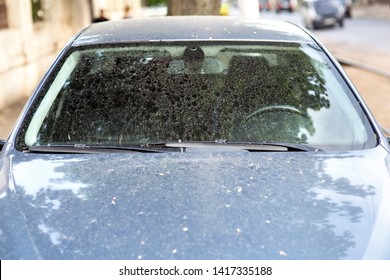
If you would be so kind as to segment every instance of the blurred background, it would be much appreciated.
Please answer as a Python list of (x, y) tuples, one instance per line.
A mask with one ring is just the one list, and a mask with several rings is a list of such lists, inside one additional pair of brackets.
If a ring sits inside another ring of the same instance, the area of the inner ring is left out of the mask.
[(343, 23), (323, 27), (312, 25), (313, 21), (324, 18), (311, 5), (312, 0), (0, 0), (0, 139), (6, 139), (25, 103), (50, 64), (69, 39), (94, 20), (116, 20), (124, 18), (132, 18), (175, 15), (203, 15), (255, 17), (288, 21), (311, 29), (312, 32), (338, 60), (352, 80), (385, 132), (390, 134), (390, 0), (335, 0), (343, 7), (337, 12), (342, 14)]

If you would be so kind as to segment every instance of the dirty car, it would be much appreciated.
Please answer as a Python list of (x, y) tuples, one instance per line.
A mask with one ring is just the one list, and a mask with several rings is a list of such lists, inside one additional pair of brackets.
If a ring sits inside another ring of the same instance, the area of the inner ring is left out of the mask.
[(0, 259), (390, 259), (390, 167), (389, 144), (359, 94), (338, 63), (320, 42), (305, 30), (290, 23), (248, 19), (209, 17), (165, 17), (94, 24), (80, 32), (66, 45), (35, 90), (8, 139), (3, 143), (0, 166)]

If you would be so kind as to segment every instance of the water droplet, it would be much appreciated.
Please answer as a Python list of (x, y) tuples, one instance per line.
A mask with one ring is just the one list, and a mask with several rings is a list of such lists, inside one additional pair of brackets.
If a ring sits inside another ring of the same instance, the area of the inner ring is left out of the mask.
[(266, 220), (265, 223), (270, 224), (272, 222), (270, 220)]
[(113, 197), (111, 203), (112, 205), (116, 205), (116, 197)]
[(139, 260), (143, 258), (142, 255), (140, 255), (136, 258), (138, 259), (139, 259)]
[(184, 232), (186, 232), (190, 229), (187, 227), (183, 227), (182, 230)]
[(230, 204), (226, 204), (225, 207), (227, 208), (231, 208), (231, 205)]
[(237, 233), (241, 233), (242, 232), (240, 228), (237, 228), (236, 231)]
[(172, 252), (172, 254), (176, 254), (177, 253), (177, 249), (173, 249)]
[(234, 189), (239, 193), (241, 193), (243, 188), (240, 186), (238, 186)]

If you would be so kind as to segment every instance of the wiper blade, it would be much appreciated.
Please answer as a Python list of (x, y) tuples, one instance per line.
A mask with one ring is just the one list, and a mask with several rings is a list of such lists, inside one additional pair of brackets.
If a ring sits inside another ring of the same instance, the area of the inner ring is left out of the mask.
[(225, 150), (245, 150), (251, 152), (271, 151), (276, 152), (299, 151), (305, 151), (303, 152), (312, 151), (321, 151), (317, 148), (313, 147), (304, 144), (290, 143), (268, 142), (235, 142), (221, 141), (217, 141), (184, 142), (168, 142), (164, 144), (165, 147), (187, 149), (207, 149), (214, 150), (218, 149)]
[(243, 150), (251, 152), (276, 152), (299, 151), (321, 151), (317, 148), (303, 144), (271, 142), (230, 142), (223, 140), (217, 140), (215, 141), (196, 141), (170, 142), (150, 143), (140, 146), (111, 146), (97, 145), (75, 144), (52, 145), (30, 146), (24, 148), (23, 152), (34, 153), (63, 154), (84, 154), (107, 153), (132, 153), (136, 152), (141, 153), (160, 153), (173, 150), (183, 152), (190, 150), (193, 151), (226, 151)]
[(209, 141), (211, 142), (172, 142), (164, 144), (167, 147), (175, 148), (194, 149), (209, 149), (214, 151), (217, 150), (236, 150), (259, 151), (287, 151), (287, 148), (273, 145), (264, 145), (237, 143), (219, 143)]
[(160, 153), (164, 151), (159, 150), (145, 147), (137, 146), (106, 146), (94, 145), (76, 144), (71, 145), (62, 145), (28, 146), (23, 149), (24, 152), (37, 153), (44, 153), (67, 154), (83, 154), (106, 153), (123, 153), (130, 152), (153, 153)]

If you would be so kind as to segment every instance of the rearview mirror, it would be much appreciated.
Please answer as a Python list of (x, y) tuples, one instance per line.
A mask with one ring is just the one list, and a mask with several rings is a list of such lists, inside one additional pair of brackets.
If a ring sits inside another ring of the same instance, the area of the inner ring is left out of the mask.
[(171, 61), (167, 70), (169, 74), (218, 74), (222, 73), (224, 69), (222, 63), (218, 59), (206, 57), (200, 62), (196, 61), (192, 62), (185, 61), (184, 59), (175, 60)]

